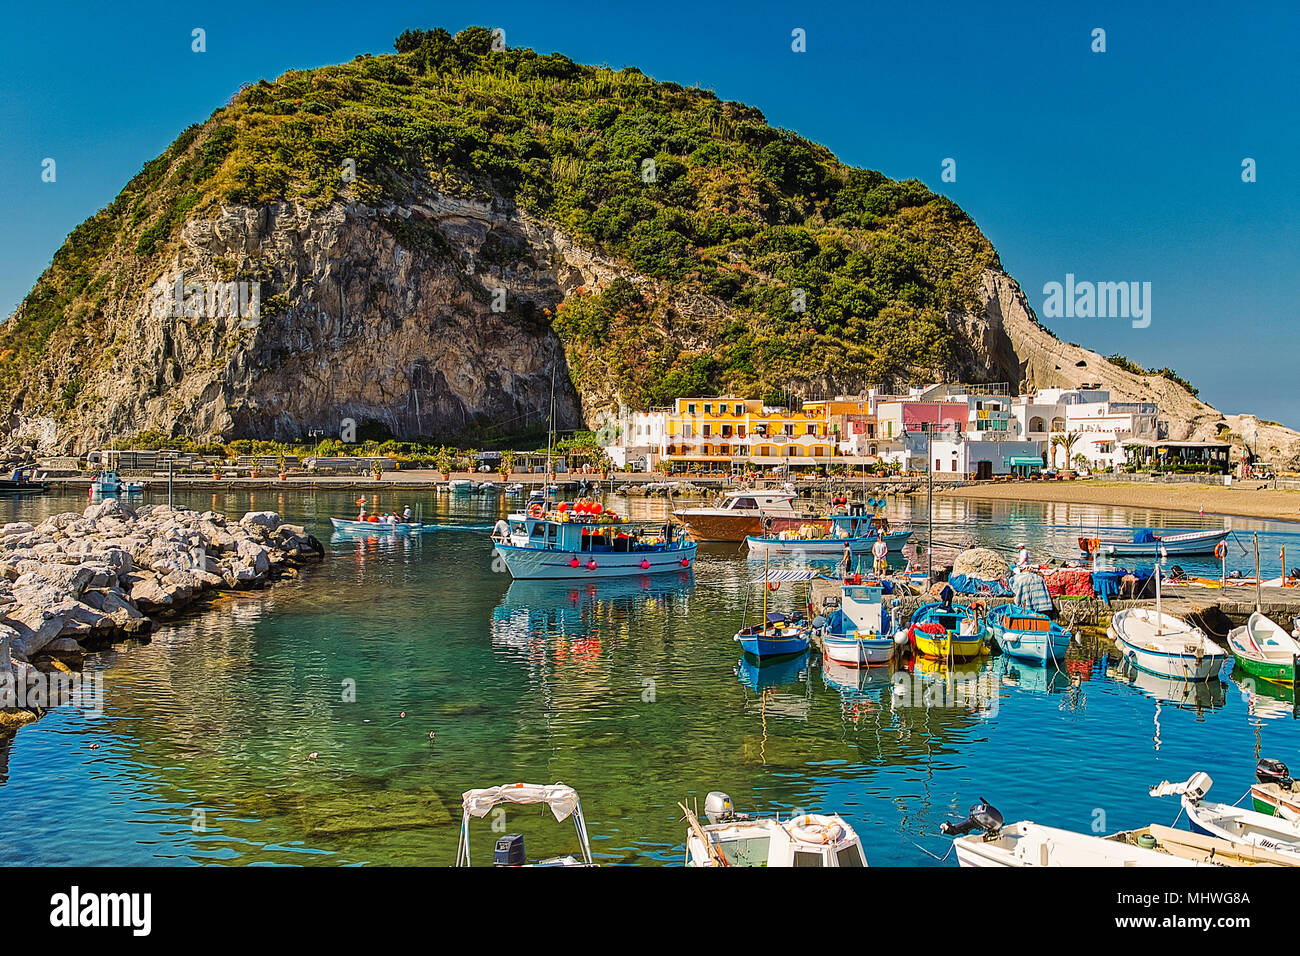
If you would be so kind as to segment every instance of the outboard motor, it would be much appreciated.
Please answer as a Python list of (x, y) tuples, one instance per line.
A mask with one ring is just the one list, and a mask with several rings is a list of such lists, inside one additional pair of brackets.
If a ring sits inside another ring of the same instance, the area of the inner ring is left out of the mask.
[(957, 823), (943, 822), (940, 828), (941, 832), (947, 835), (961, 836), (976, 831), (980, 831), (990, 836), (996, 835), (1000, 830), (1003, 824), (1003, 818), (1000, 812), (981, 797), (981, 802), (971, 807), (967, 818)]
[(729, 795), (719, 791), (712, 791), (707, 794), (705, 804), (705, 815), (711, 825), (715, 824), (742, 821), (750, 819), (750, 815), (737, 813)]
[(506, 834), (499, 838), (495, 844), (493, 865), (505, 867), (522, 867), (526, 861), (524, 843), (524, 838), (522, 834)]
[(1294, 781), (1290, 778), (1288, 768), (1282, 761), (1268, 758), (1264, 758), (1258, 761), (1255, 773), (1257, 781), (1262, 784), (1277, 784), (1282, 790), (1289, 791), (1293, 788)]

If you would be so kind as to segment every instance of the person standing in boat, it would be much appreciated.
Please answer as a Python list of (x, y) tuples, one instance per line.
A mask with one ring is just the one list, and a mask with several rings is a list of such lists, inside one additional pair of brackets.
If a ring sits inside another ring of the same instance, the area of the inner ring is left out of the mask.
[(507, 542), (509, 535), (509, 523), (503, 518), (499, 518), (494, 526), (492, 534), (493, 539), (499, 542)]
[(873, 561), (873, 571), (877, 576), (882, 575), (887, 571), (887, 563), (888, 545), (882, 533), (879, 533), (872, 547)]
[(852, 556), (850, 546), (846, 543), (841, 563), (843, 570), (843, 576), (847, 577), (852, 571)]
[(402, 514), (402, 521), (408, 523), (411, 521), (412, 513), (410, 506), (408, 505), (404, 507)]

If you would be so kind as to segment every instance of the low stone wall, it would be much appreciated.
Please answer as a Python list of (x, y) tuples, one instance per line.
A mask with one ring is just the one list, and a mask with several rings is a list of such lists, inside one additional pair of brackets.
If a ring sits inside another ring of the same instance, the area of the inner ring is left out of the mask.
[(122, 638), (147, 636), (159, 620), (168, 618), (210, 592), (261, 587), (280, 577), (296, 575), (298, 566), (324, 557), (323, 546), (302, 527), (285, 524), (274, 512), (249, 512), (237, 523), (218, 513), (150, 505), (135, 511), (110, 498), (82, 511), (54, 515), (35, 525), (19, 522), (0, 526), (0, 729), (28, 722), (59, 701), (25, 693), (28, 688), (48, 683), (40, 676), (80, 668), (83, 653)]
[[(1103, 600), (1095, 598), (1055, 598), (1054, 602), (1059, 621), (1066, 627), (1077, 624), (1096, 625), (1108, 618), (1112, 612)], [(898, 596), (897, 620), (908, 620), (920, 605), (933, 601), (931, 597), (918, 595)], [(979, 597), (972, 595), (956, 595), (954, 603), (968, 606), (980, 600), (990, 608), (1013, 602), (1011, 597)], [(892, 601), (892, 597), (885, 600)]]

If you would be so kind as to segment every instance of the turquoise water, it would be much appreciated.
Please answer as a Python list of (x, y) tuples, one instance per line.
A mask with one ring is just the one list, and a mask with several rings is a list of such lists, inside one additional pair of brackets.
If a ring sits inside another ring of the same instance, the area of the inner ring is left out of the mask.
[[(948, 675), (912, 675), (897, 688), (884, 673), (831, 672), (815, 660), (746, 669), (731, 638), (744, 614), (748, 566), (735, 545), (703, 546), (694, 573), (587, 585), (516, 584), (494, 568), (485, 534), (450, 530), (404, 540), (329, 540), (327, 516), (351, 511), (352, 494), (186, 495), (183, 503), (230, 513), (271, 508), (314, 529), (330, 551), (323, 565), (270, 590), (231, 597), (160, 631), (149, 645), (124, 645), (92, 661), (105, 680), (102, 716), (64, 707), (0, 745), (0, 864), (450, 864), (455, 854), (462, 790), (521, 780), (570, 783), (581, 796), (596, 854), (605, 863), (680, 863), (684, 831), (676, 801), (725, 789), (742, 809), (764, 812), (826, 809), (843, 813), (863, 835), (871, 865), (930, 865), (949, 850), (937, 827), (983, 796), (1007, 815), (1087, 831), (1173, 821), (1178, 804), (1146, 796), (1149, 785), (1204, 769), (1216, 779), (1214, 796), (1231, 803), (1246, 791), (1257, 754), (1293, 759), (1300, 733), (1288, 702), (1250, 694), (1230, 679), (1196, 691), (1115, 673), (1102, 648), (1090, 643), (1062, 674), (992, 659)], [(1218, 526), (1224, 518), (1160, 515), (1110, 508), (958, 500), (936, 503), (936, 538), (1072, 553), (1080, 524)], [(513, 807), (504, 825), (527, 836), (530, 856), (575, 849), (571, 827)], [(490, 523), (502, 509), (498, 499), (423, 497), (426, 517), (450, 523)], [(1256, 529), (1275, 574), (1278, 548), (1295, 541), (1297, 526), (1231, 519), (1245, 544)], [(0, 502), (4, 521), (83, 507), (84, 499), (38, 498)], [(476, 863), (487, 859), (496, 833), (488, 819), (471, 830)], [(663, 500), (607, 501), (638, 516), (662, 516)], [(1254, 560), (1234, 550), (1229, 565), (1244, 568)], [(787, 587), (772, 599), (795, 601)]]

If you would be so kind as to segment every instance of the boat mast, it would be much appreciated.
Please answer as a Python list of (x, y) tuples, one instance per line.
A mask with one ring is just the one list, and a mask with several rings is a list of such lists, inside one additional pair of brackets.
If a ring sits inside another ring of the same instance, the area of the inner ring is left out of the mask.
[[(1259, 560), (1258, 533), (1257, 531), (1253, 533), (1254, 554), (1256, 589), (1256, 613), (1261, 613), (1261, 590)], [(1285, 574), (1285, 567), (1282, 572)]]
[(555, 386), (556, 370), (553, 365), (549, 408), (548, 413), (548, 441), (546, 463), (544, 474), (543, 501), (550, 500), (550, 486), (552, 482), (552, 471), (553, 465), (552, 461), (554, 429), (555, 405)]
[(765, 548), (764, 553), (764, 570), (763, 593), (763, 609), (762, 628), (765, 633), (767, 624), (767, 614), (768, 572), (769, 553)]

